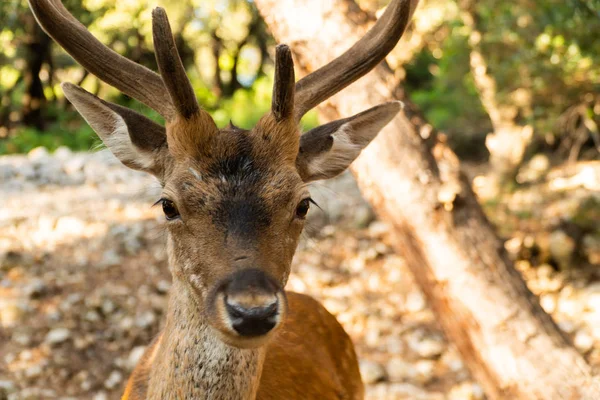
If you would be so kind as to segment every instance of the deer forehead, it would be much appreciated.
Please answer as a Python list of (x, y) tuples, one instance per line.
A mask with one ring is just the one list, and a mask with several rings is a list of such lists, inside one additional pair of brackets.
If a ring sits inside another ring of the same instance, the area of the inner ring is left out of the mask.
[(165, 192), (168, 197), (173, 197), (180, 207), (190, 215), (200, 214), (210, 217), (213, 224), (221, 227), (229, 233), (240, 235), (254, 235), (270, 226), (276, 216), (307, 190), (294, 165), (277, 157), (275, 152), (265, 151), (265, 140), (258, 135), (250, 135), (248, 131), (234, 129), (221, 131), (211, 139), (210, 150), (197, 150), (195, 156), (177, 160), (175, 168), (165, 186)]
[(166, 129), (169, 151), (175, 159), (195, 159), (201, 168), (217, 159), (231, 158), (237, 155), (244, 156), (251, 152), (253, 161), (273, 165), (284, 163), (294, 163), (298, 153), (300, 133), (297, 124), (274, 124), (269, 117), (261, 119), (253, 129), (249, 130), (239, 128), (231, 124), (222, 129), (218, 129), (205, 113), (188, 119), (179, 118), (172, 122), (167, 122)]

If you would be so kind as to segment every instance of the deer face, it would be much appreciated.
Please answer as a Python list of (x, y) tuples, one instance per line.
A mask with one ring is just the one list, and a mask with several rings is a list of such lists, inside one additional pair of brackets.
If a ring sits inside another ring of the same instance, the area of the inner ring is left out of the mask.
[[(291, 263), (310, 203), (307, 183), (317, 179), (326, 179), (341, 173), (401, 108), (400, 102), (385, 103), (351, 117), (326, 124), (300, 135), (297, 121), (316, 99), (306, 99), (306, 92), (297, 94), (291, 52), (286, 45), (277, 46), (275, 80), (271, 110), (252, 130), (243, 130), (232, 126), (219, 130), (208, 113), (200, 109), (177, 53), (164, 10), (156, 9), (153, 14), (154, 41), (158, 65), (169, 99), (167, 106), (161, 106), (167, 121), (165, 128), (132, 111), (102, 100), (75, 85), (63, 84), (65, 94), (113, 153), (127, 166), (150, 173), (157, 177), (163, 188), (160, 204), (165, 214), (170, 266), (174, 280), (183, 285), (208, 323), (226, 343), (239, 347), (262, 346), (284, 321), (287, 309), (284, 287), (289, 276)], [(308, 93), (313, 83), (307, 82)]]
[(230, 127), (217, 132), (203, 145), (197, 142), (198, 135), (192, 135), (192, 143), (181, 143), (180, 129), (195, 129), (186, 121), (167, 126), (168, 147), (173, 149), (172, 170), (165, 178), (161, 202), (165, 214), (171, 268), (174, 278), (186, 283), (206, 314), (207, 320), (226, 342), (239, 347), (247, 347), (261, 344), (278, 328), (286, 313), (286, 299), (283, 289), (290, 272), (290, 266), (309, 206), (309, 193), (296, 168), (294, 152), (298, 152), (298, 133), (277, 137), (265, 132), (260, 124), (251, 131)]

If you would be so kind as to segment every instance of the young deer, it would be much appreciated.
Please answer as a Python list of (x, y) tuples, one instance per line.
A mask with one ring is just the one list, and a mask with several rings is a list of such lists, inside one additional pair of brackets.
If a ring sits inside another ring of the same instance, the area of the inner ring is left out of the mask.
[(290, 267), (311, 201), (307, 187), (309, 181), (331, 178), (346, 169), (359, 153), (402, 108), (399, 102), (385, 103), (346, 119), (331, 122), (300, 135), (298, 123), (306, 112), (371, 70), (396, 44), (409, 21), (410, 1), (395, 0), (365, 37), (337, 59), (296, 83), (291, 52), (285, 44), (276, 48), (275, 78), (271, 111), (250, 131), (231, 126), (219, 130), (207, 112), (200, 108), (178, 54), (164, 9), (158, 8), (153, 11), (153, 36), (159, 75), (107, 49), (67, 12), (59, 0), (28, 0), (39, 24), (89, 72), (159, 112), (166, 120), (166, 129), (133, 111), (102, 100), (71, 83), (63, 83), (64, 93), (112, 152), (126, 166), (153, 174), (163, 186), (160, 202), (167, 220), (169, 266), (173, 279), (164, 329), (150, 346), (131, 376), (123, 399), (362, 399), (363, 387), (352, 342), (338, 322), (318, 302), (308, 296), (284, 291)]

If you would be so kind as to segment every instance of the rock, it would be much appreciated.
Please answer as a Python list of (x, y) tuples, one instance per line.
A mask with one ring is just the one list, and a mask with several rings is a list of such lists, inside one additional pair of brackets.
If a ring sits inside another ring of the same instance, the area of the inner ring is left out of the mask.
[(35, 278), (24, 288), (24, 292), (27, 297), (33, 298), (37, 298), (44, 294), (47, 288), (46, 283), (41, 279)]
[(575, 347), (582, 353), (586, 353), (591, 350), (594, 344), (594, 340), (590, 333), (585, 330), (581, 330), (576, 333), (573, 343)]
[(114, 370), (116, 371), (112, 371), (108, 378), (104, 381), (104, 385), (107, 389), (111, 390), (117, 387), (123, 380), (123, 376), (121, 372)]
[(417, 343), (415, 347), (413, 348), (421, 357), (429, 359), (436, 358), (440, 356), (443, 352), (445, 348), (445, 343), (441, 339), (437, 338), (425, 338), (425, 339)]
[[(63, 168), (65, 172), (69, 175), (73, 175), (82, 173), (85, 164), (85, 158), (81, 155), (76, 155), (68, 160), (63, 164)], [(81, 174), (82, 178), (85, 175)]]
[(557, 303), (555, 295), (551, 293), (545, 293), (547, 294), (542, 294), (540, 297), (540, 304), (542, 307), (546, 312), (547, 313), (552, 314), (556, 309), (556, 305)]
[(102, 258), (99, 264), (98, 263), (98, 267), (102, 268), (106, 268), (116, 266), (122, 263), (122, 257), (114, 250), (113, 249), (109, 249), (103, 253)]
[(56, 393), (54, 390), (46, 389), (42, 389), (34, 387), (29, 387), (31, 388), (26, 388), (22, 390), (18, 393), (18, 397), (10, 398), (8, 400), (31, 400), (48, 399), (52, 399), (56, 398)]
[(425, 360), (419, 360), (414, 366), (416, 373), (416, 378), (419, 383), (424, 384), (428, 383), (432, 379), (434, 375), (435, 365), (435, 361)]
[(12, 381), (6, 380), (0, 380), (0, 399), (2, 398), (1, 396), (2, 392), (7, 395), (12, 393), (16, 391), (17, 389), (16, 385)]
[(394, 357), (387, 363), (386, 368), (388, 377), (393, 381), (401, 381), (413, 378), (416, 374), (416, 371), (412, 364), (404, 361), (404, 360), (398, 357)]
[(14, 175), (16, 175), (16, 171), (14, 167), (9, 164), (0, 164), (0, 182), (9, 182)]
[(19, 167), (17, 173), (18, 171), (19, 177), (20, 176), (26, 180), (32, 180), (36, 178), (36, 171), (32, 164), (26, 164)]
[(85, 222), (80, 219), (76, 217), (70, 216), (63, 216), (56, 221), (55, 230), (55, 234), (60, 235), (77, 236), (81, 236), (84, 232), (86, 226)]
[(12, 340), (17, 343), (21, 345), (26, 347), (30, 345), (32, 341), (31, 335), (30, 335), (26, 333), (14, 333), (12, 336)]
[(135, 321), (135, 325), (140, 328), (145, 329), (151, 327), (156, 321), (156, 315), (151, 311), (145, 311), (137, 316)]
[(439, 357), (443, 352), (446, 346), (441, 338), (437, 336), (429, 335), (424, 331), (419, 329), (406, 335), (407, 343), (410, 349), (416, 353), (422, 358), (430, 359)]
[(353, 224), (356, 229), (362, 229), (368, 227), (371, 223), (371, 222), (375, 220), (376, 216), (371, 208), (365, 205), (365, 206), (358, 206), (354, 212), (353, 219)]
[(18, 358), (23, 361), (29, 361), (33, 358), (33, 354), (31, 350), (27, 349), (25, 350), (24, 350), (20, 353), (19, 354)]
[(119, 329), (124, 332), (126, 332), (130, 330), (134, 325), (134, 321), (132, 317), (126, 316), (119, 322)]
[(557, 323), (559, 329), (565, 333), (570, 334), (574, 332), (576, 328), (576, 326), (572, 321), (566, 320), (562, 320)]
[(87, 379), (85, 380), (83, 380), (80, 384), (80, 388), (84, 391), (89, 391), (93, 386), (93, 382)]
[(522, 239), (519, 237), (514, 237), (512, 238), (507, 240), (504, 244), (504, 246), (506, 250), (513, 260), (517, 259), (517, 257), (521, 252), (523, 245)]
[(363, 382), (367, 384), (371, 384), (385, 380), (386, 376), (386, 372), (382, 365), (378, 363), (372, 361), (366, 360), (361, 360), (359, 364), (360, 372)]
[(156, 288), (159, 293), (166, 294), (169, 290), (171, 286), (170, 282), (166, 280), (161, 280), (157, 283)]
[(106, 392), (102, 391), (98, 392), (94, 395), (93, 400), (108, 400), (108, 396)]
[(102, 306), (101, 308), (104, 315), (109, 315), (115, 311), (116, 307), (114, 303), (109, 299), (107, 299), (102, 302)]
[(45, 342), (51, 344), (59, 344), (64, 342), (71, 338), (71, 331), (66, 328), (54, 328), (46, 335)]
[(578, 315), (581, 311), (584, 305), (577, 297), (572, 294), (572, 287), (567, 286), (562, 289), (558, 297), (557, 311), (565, 315), (572, 316)]
[(53, 156), (55, 158), (61, 161), (65, 161), (69, 160), (72, 156), (73, 154), (71, 150), (68, 147), (64, 146), (60, 146), (54, 151)]
[(413, 290), (407, 295), (406, 300), (404, 307), (408, 312), (415, 313), (423, 310), (426, 306), (426, 301), (422, 293), (417, 290)]
[(380, 237), (389, 232), (389, 228), (388, 225), (383, 222), (379, 221), (375, 221), (369, 225), (368, 231), (370, 236), (376, 238)]
[(101, 318), (99, 314), (94, 310), (90, 310), (86, 312), (85, 317), (84, 317), (86, 321), (95, 322), (99, 321)]
[(146, 349), (146, 346), (135, 346), (131, 351), (129, 355), (125, 364), (125, 367), (130, 371), (134, 369), (143, 355)]
[(484, 393), (480, 386), (477, 384), (469, 382), (463, 382), (452, 387), (448, 395), (448, 400), (483, 400), (485, 397)]
[(367, 387), (367, 394), (366, 398), (370, 399), (409, 400), (444, 400), (445, 398), (443, 394), (424, 390), (414, 385), (406, 383), (395, 383), (393, 384), (385, 385), (381, 384), (371, 387)]
[(49, 158), (49, 154), (48, 150), (44, 147), (39, 147), (32, 149), (27, 155), (28, 159), (32, 162), (37, 163), (47, 160)]
[(42, 373), (44, 367), (40, 364), (36, 364), (26, 368), (24, 371), (24, 375), (28, 378), (35, 378), (39, 377)]
[(25, 307), (17, 301), (8, 299), (4, 300), (5, 299), (0, 298), (0, 326), (7, 328), (12, 327), (18, 324), (21, 320), (25, 314)]
[(57, 160), (52, 158), (51, 157), (37, 165), (36, 171), (37, 179), (40, 184), (59, 184), (63, 182), (63, 174), (61, 162)]

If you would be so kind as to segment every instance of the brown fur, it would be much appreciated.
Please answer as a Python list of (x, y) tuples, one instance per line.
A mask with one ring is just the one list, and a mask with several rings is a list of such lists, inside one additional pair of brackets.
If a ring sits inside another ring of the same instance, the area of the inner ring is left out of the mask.
[[(329, 312), (316, 301), (308, 296), (287, 291), (289, 306), (289, 314), (281, 329), (267, 346), (266, 353), (256, 399), (260, 400), (331, 399), (362, 399), (364, 391), (352, 342), (341, 326)], [(145, 399), (149, 377), (153, 362), (162, 338), (162, 333), (149, 347), (130, 378), (122, 400), (141, 400)]]

